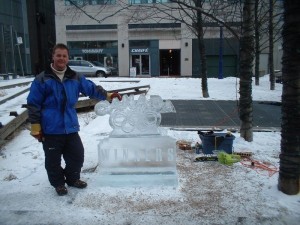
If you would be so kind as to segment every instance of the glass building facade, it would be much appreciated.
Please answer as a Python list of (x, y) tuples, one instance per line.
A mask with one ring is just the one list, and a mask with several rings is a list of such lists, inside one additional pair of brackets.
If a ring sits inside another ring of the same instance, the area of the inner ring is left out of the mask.
[(7, 1), (1, 0), (0, 3), (0, 74), (7, 74), (9, 73), (22, 75), (26, 74), (31, 73), (31, 65), (29, 47), (29, 42), (27, 14), (26, 1), (16, 0), (11, 0)]
[(70, 50), (70, 59), (80, 59), (87, 60), (93, 62), (97, 61), (96, 62), (100, 63), (100, 65), (113, 67), (117, 69), (118, 69), (118, 42), (116, 41), (68, 41), (67, 44)]
[(28, 0), (0, 0), (0, 74), (15, 74), (23, 76), (30, 75), (35, 75), (43, 70), (50, 63), (52, 48), (55, 44), (56, 40), (55, 31), (55, 19), (54, 0), (40, 0), (36, 1)]

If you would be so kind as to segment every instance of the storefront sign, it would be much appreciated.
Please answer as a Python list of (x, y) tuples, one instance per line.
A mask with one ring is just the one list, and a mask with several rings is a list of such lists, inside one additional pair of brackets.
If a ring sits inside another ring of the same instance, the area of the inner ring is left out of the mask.
[(82, 49), (82, 53), (89, 54), (93, 54), (102, 53), (103, 51), (103, 49)]
[(131, 49), (131, 53), (148, 53), (149, 49), (148, 51), (148, 48), (144, 48), (146, 49)]

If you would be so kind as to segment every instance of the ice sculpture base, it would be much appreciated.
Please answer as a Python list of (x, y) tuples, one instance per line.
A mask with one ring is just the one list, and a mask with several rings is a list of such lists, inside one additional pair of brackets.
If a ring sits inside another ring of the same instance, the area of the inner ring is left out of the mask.
[(156, 186), (160, 185), (167, 186), (178, 186), (178, 180), (176, 166), (176, 140), (167, 136), (155, 135), (149, 135), (151, 136), (129, 137), (112, 137), (101, 140), (98, 146), (99, 164), (97, 171), (100, 174), (97, 177), (97, 182), (99, 186), (121, 187), (128, 186), (144, 186)]
[(120, 173), (114, 173), (114, 172), (106, 174), (100, 172), (100, 176), (96, 179), (97, 181), (98, 186), (103, 187), (139, 187), (162, 186), (176, 186), (178, 185), (177, 178), (177, 173), (174, 171), (168, 171), (170, 172), (144, 173), (140, 172)]

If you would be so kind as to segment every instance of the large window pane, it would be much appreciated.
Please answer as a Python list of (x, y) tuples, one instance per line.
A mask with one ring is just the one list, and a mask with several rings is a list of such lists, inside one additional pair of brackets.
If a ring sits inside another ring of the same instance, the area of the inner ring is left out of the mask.
[(76, 0), (68, 1), (70, 0), (65, 0), (65, 5), (74, 5), (74, 4), (78, 6), (91, 5), (107, 5), (116, 4), (116, 0)]
[(90, 48), (88, 49), (97, 48), (117, 48), (118, 44), (117, 46), (118, 42), (116, 41), (71, 41), (69, 42), (68, 43), (68, 47), (71, 49), (79, 49)]
[(169, 0), (129, 0), (129, 4), (146, 4), (161, 3), (167, 3), (171, 1)]

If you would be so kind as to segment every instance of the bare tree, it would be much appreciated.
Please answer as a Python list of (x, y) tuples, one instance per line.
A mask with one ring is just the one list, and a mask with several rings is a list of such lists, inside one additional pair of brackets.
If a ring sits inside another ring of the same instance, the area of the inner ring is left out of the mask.
[(241, 125), (240, 130), (240, 135), (247, 141), (253, 141), (253, 135), (252, 122), (253, 118), (252, 97), (252, 71), (254, 55), (254, 25), (253, 27), (254, 19), (254, 0), (245, 0), (243, 10), (242, 35), (240, 41), (240, 107), (239, 105)]
[[(196, 35), (198, 42), (198, 52), (199, 50), (201, 68), (200, 72), (202, 95), (205, 99), (209, 97), (208, 85), (207, 80), (207, 63), (205, 51), (204, 36), (204, 25), (203, 12), (206, 16), (208, 14), (203, 7), (205, 0), (171, 0), (169, 1), (176, 4), (169, 5), (171, 4), (163, 4), (152, 6), (151, 5), (151, 9), (147, 5), (141, 7), (145, 8), (149, 8), (148, 10), (152, 10), (156, 11), (155, 15), (159, 15), (159, 17), (164, 17), (166, 16), (171, 19), (175, 22), (179, 22), (186, 25), (192, 34)], [(176, 11), (178, 13), (172, 13)]]
[[(159, 10), (170, 17), (171, 17), (176, 21), (185, 24), (197, 38), (198, 42), (198, 47), (199, 51), (201, 68), (200, 72), (202, 91), (203, 97), (209, 97), (208, 89), (207, 76), (207, 59), (206, 59), (204, 39), (205, 31), (208, 27), (204, 25), (213, 22), (219, 26), (226, 28), (228, 34), (238, 39), (240, 38), (240, 27), (232, 27), (233, 22), (240, 22), (241, 18), (240, 1), (230, 1), (226, 2), (219, 0), (210, 0), (212, 1), (204, 0), (169, 0), (173, 3), (176, 3), (176, 5), (163, 4), (168, 10), (161, 11), (163, 10), (159, 7), (156, 9)], [(180, 15), (171, 15), (167, 12), (178, 11)], [(157, 7), (155, 6), (151, 6), (152, 9)]]
[[(273, 55), (274, 48), (271, 46), (281, 40), (282, 22), (281, 24), (282, 11), (281, 7), (277, 0), (273, 0), (271, 5), (269, 0), (268, 2), (264, 0), (255, 0), (255, 11), (254, 9), (255, 17), (254, 27), (255, 31), (255, 75), (254, 73), (255, 79), (255, 85), (259, 85), (260, 67), (260, 57), (262, 52), (267, 49), (269, 53)], [(274, 74), (274, 64), (271, 58), (272, 56), (270, 54), (268, 66), (268, 71), (273, 71)], [(275, 79), (273, 79), (273, 83), (274, 84), (270, 84), (270, 89), (272, 90), (272, 86), (275, 86)], [(270, 78), (270, 83), (272, 82), (271, 78), (276, 76), (272, 74)], [(272, 12), (272, 16), (270, 16), (271, 10)]]
[[(129, 12), (127, 21), (135, 23), (143, 23), (150, 20), (157, 23), (165, 21), (171, 21), (175, 23), (178, 22), (185, 25), (196, 38), (197, 36), (201, 68), (199, 76), (201, 79), (202, 96), (205, 98), (209, 97), (207, 78), (207, 66), (204, 39), (205, 28), (202, 26), (207, 22), (214, 21), (228, 30), (234, 37), (239, 38), (239, 34), (237, 33), (237, 29), (233, 29), (226, 21), (226, 17), (231, 14), (230, 18), (233, 18), (235, 14), (234, 10), (229, 11), (228, 9), (233, 5), (228, 3), (224, 5), (223, 1), (192, 0), (170, 0), (171, 4), (147, 4), (133, 5), (122, 0), (117, 3), (121, 6), (117, 10), (110, 15), (103, 17), (99, 19), (85, 10), (85, 4), (79, 5), (75, 1), (69, 0), (70, 3), (75, 7), (77, 12), (82, 13), (99, 23), (101, 23), (108, 18), (129, 10), (131, 12), (131, 16)], [(106, 6), (101, 6), (99, 9), (99, 15)], [(223, 18), (217, 14), (218, 11), (225, 15)], [(203, 6), (204, 2), (206, 5), (205, 9)], [(224, 14), (227, 10), (228, 14)]]
[(299, 65), (300, 59), (300, 47), (299, 43), (300, 37), (300, 1), (296, 0), (284, 0), (284, 24), (282, 33), (283, 41), (282, 73), (283, 77), (282, 109), (282, 120), (280, 166), (278, 188), (283, 192), (290, 195), (295, 195), (299, 193), (300, 189), (300, 69)]
[[(132, 15), (131, 20), (135, 22), (151, 18), (152, 21), (162, 22), (166, 19), (184, 23), (193, 31), (200, 40), (199, 44), (200, 54), (202, 51), (205, 61), (205, 47), (201, 45), (201, 37), (203, 37), (203, 18), (204, 16), (206, 21), (213, 21), (227, 29), (234, 37), (241, 40), (240, 57), (240, 102), (241, 136), (248, 141), (253, 141), (252, 126), (252, 75), (252, 69), (254, 56), (253, 47), (253, 23), (254, 19), (253, 15), (254, 9), (254, 0), (249, 0), (245, 1), (242, 14), (243, 14), (243, 19), (242, 34), (240, 35), (237, 30), (232, 27), (231, 24), (214, 13), (217, 11), (210, 11), (201, 6), (201, 0), (171, 0), (172, 4), (147, 5), (132, 6), (124, 3), (125, 6), (121, 7), (118, 11), (113, 13), (115, 15), (119, 13), (124, 9), (130, 9), (137, 13), (136, 15)], [(204, 97), (209, 97), (208, 93), (206, 71), (205, 64), (202, 63), (202, 92)], [(240, 14), (236, 17), (240, 17), (241, 13), (236, 12), (229, 14), (224, 14), (224, 17), (237, 16), (234, 14)], [(220, 4), (214, 4), (225, 8), (220, 12), (226, 12), (227, 9), (222, 5), (223, 1), (220, 1)], [(238, 0), (230, 6), (236, 7)], [(102, 18), (102, 22), (107, 18)]]
[[(209, 97), (208, 87), (207, 80), (207, 64), (205, 51), (204, 38), (203, 25), (202, 12), (199, 10), (197, 10), (196, 25), (195, 24), (198, 43), (198, 47), (200, 55), (201, 67), (201, 72), (200, 77), (202, 78), (201, 82), (202, 90), (202, 94), (205, 98)], [(195, 0), (195, 6), (199, 8), (202, 8), (202, 4), (204, 4), (199, 0)]]
[(263, 5), (265, 3), (259, 0), (255, 0), (255, 8), (254, 12), (255, 16), (254, 26), (255, 30), (255, 85), (259, 85), (259, 73), (261, 48), (260, 43), (261, 37), (260, 32), (260, 28), (263, 23), (262, 19), (266, 18), (264, 17), (266, 16), (261, 17), (262, 13)]
[(274, 66), (274, 57), (273, 51), (274, 47), (273, 40), (273, 0), (269, 0), (269, 52), (268, 56), (269, 60), (268, 59), (269, 64), (270, 84), (270, 90), (275, 90), (275, 83)]

